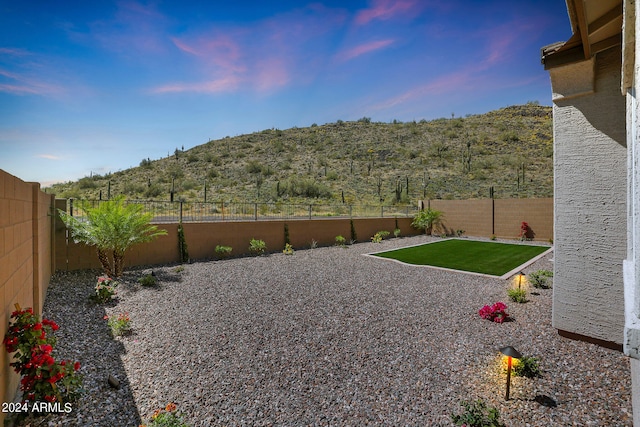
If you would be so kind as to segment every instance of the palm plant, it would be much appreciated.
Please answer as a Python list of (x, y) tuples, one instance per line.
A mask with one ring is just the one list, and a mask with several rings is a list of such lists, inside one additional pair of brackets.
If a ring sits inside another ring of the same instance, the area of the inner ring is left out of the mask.
[(443, 211), (434, 210), (429, 208), (424, 210), (419, 211), (411, 223), (412, 227), (419, 229), (424, 229), (427, 234), (432, 234), (433, 228), (437, 226), (441, 223), (443, 216)]
[(167, 234), (166, 230), (160, 229), (150, 223), (153, 216), (151, 213), (142, 213), (143, 206), (136, 204), (125, 204), (123, 196), (109, 201), (102, 202), (96, 207), (90, 207), (86, 202), (81, 205), (86, 214), (86, 218), (81, 219), (74, 217), (59, 209), (61, 218), (69, 230), (75, 242), (97, 247), (98, 258), (105, 273), (109, 277), (118, 277), (122, 274), (125, 251), (136, 244), (150, 241), (159, 236)]

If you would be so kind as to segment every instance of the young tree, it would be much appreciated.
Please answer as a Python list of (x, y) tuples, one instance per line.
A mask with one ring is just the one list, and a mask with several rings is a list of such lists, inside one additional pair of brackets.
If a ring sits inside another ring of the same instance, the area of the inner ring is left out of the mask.
[(435, 210), (428, 208), (429, 209), (422, 210), (418, 212), (411, 224), (415, 228), (420, 229), (424, 229), (427, 235), (432, 234), (433, 228), (438, 226), (442, 221), (443, 216), (443, 212)]
[(86, 213), (86, 218), (81, 219), (74, 217), (59, 209), (61, 218), (69, 229), (73, 238), (76, 243), (80, 242), (90, 246), (95, 246), (99, 260), (106, 275), (110, 277), (117, 278), (122, 274), (124, 257), (126, 250), (136, 244), (150, 241), (159, 236), (167, 234), (166, 230), (159, 229), (150, 223), (153, 216), (151, 213), (142, 213), (143, 206), (136, 204), (125, 204), (123, 196), (108, 201), (102, 202), (96, 207), (91, 207), (86, 204), (80, 206)]

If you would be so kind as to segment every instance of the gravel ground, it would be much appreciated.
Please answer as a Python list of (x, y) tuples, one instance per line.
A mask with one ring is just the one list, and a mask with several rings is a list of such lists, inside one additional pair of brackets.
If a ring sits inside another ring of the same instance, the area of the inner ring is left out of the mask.
[[(622, 353), (560, 337), (551, 325), (551, 290), (536, 290), (525, 305), (506, 301), (508, 282), (493, 278), (404, 265), (361, 255), (365, 253), (420, 243), (431, 238), (421, 236), (354, 245), (347, 248), (330, 247), (296, 251), (291, 257), (279, 253), (268, 256), (193, 263), (176, 272), (176, 266), (153, 267), (160, 282), (156, 288), (145, 288), (134, 281), (149, 269), (127, 272), (119, 289), (118, 299), (105, 306), (89, 302), (97, 271), (59, 274), (53, 278), (45, 303), (45, 316), (59, 323), (57, 352), (62, 357), (81, 361), (86, 393), (71, 414), (50, 416), (23, 424), (34, 426), (137, 426), (169, 402), (175, 402), (190, 426), (287, 426), (318, 425), (451, 426), (450, 414), (461, 412), (460, 401), (480, 399), (497, 408), (507, 426), (632, 426), (629, 362)], [(497, 348), (511, 344), (525, 355), (539, 358), (543, 378), (512, 378), (511, 400), (504, 401), (505, 377)], [(505, 300), (513, 321), (499, 325), (480, 318), (477, 312), (483, 305)], [(132, 320), (133, 335), (113, 339), (103, 316), (128, 312)], [(523, 270), (552, 269), (552, 253)], [(536, 396), (547, 396), (558, 404), (548, 408), (535, 401)], [(121, 382), (118, 390), (106, 383), (110, 373)]]

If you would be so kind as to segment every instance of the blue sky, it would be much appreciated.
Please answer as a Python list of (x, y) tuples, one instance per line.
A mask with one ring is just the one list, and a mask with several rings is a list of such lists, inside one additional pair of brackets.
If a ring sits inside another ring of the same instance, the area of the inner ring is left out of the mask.
[(143, 158), (159, 159), (184, 146), (185, 150), (210, 140), (273, 128), (283, 129), (370, 117), (375, 121), (406, 121), (475, 114), (534, 100), (550, 106), (551, 93), (548, 74), (540, 63), (540, 47), (572, 36), (564, 0), (480, 0), (244, 1), (61, 1), (0, 1), (0, 168), (26, 181), (38, 181), (44, 185), (137, 166)]

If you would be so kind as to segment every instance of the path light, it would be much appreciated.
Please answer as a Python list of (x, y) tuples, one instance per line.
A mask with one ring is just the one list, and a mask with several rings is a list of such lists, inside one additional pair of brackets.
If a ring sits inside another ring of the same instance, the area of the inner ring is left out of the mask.
[(518, 274), (518, 289), (520, 292), (523, 281), (524, 280), (526, 284), (526, 280), (525, 275), (521, 270)]
[(506, 389), (505, 400), (509, 400), (510, 386), (510, 381), (512, 365), (512, 358), (520, 359), (522, 357), (521, 353), (511, 346), (508, 346), (500, 348), (500, 352), (506, 356), (507, 356), (507, 363), (508, 361), (507, 370), (507, 376)]

